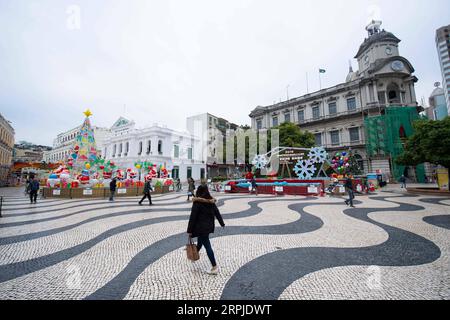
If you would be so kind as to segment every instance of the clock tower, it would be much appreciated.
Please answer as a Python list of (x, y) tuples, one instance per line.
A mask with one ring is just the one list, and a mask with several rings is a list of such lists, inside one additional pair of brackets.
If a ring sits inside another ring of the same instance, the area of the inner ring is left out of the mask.
[(364, 104), (371, 105), (404, 105), (417, 104), (414, 87), (414, 83), (417, 82), (417, 78), (413, 75), (414, 69), (410, 62), (405, 58), (400, 56), (398, 43), (399, 44), (401, 40), (391, 33), (381, 29), (382, 21), (372, 21), (366, 28), (368, 36), (361, 45), (355, 57), (358, 61), (359, 69), (357, 73), (360, 80), (360, 85), (362, 92), (362, 99)]
[(372, 21), (366, 28), (369, 36), (364, 41), (355, 57), (358, 61), (360, 73), (366, 70), (374, 63), (378, 60), (392, 57), (399, 56), (399, 52), (398, 43), (401, 41), (391, 33), (381, 29), (382, 21)]

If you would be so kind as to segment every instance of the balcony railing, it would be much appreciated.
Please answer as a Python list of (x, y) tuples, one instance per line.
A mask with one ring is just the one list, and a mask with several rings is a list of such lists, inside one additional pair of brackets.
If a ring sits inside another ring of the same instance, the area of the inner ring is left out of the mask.
[(364, 145), (366, 143), (364, 140), (360, 139), (361, 140), (347, 141), (340, 141), (340, 142), (336, 144), (330, 143), (320, 145), (325, 148), (346, 148), (354, 146)]
[(376, 109), (383, 110), (387, 107), (393, 106), (398, 107), (417, 107), (417, 104), (411, 104), (397, 103), (385, 104), (374, 102), (372, 103), (367, 103), (364, 108), (358, 107), (353, 110), (348, 110), (331, 114), (323, 115), (306, 119), (300, 120), (299, 119), (298, 124), (306, 124), (340, 117), (341, 116), (358, 114), (364, 111)]

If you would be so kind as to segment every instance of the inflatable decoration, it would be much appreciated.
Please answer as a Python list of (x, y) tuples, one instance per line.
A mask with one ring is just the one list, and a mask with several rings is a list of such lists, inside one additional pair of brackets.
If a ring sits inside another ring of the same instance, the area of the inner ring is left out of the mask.
[(115, 172), (117, 173), (115, 175), (118, 179), (122, 179), (124, 178), (124, 174), (123, 170), (119, 169)]
[(112, 175), (112, 172), (110, 171), (106, 172), (105, 170), (102, 175), (104, 179), (111, 179)]
[(148, 176), (150, 176), (152, 178), (157, 178), (157, 174), (156, 165), (154, 165), (154, 167), (153, 165), (149, 171)]
[(345, 156), (348, 154), (345, 152), (341, 152), (343, 153), (336, 153), (334, 157), (331, 160), (331, 166), (334, 170), (340, 174), (344, 174), (346, 170), (350, 165), (348, 161), (349, 161), (349, 158)]
[(130, 172), (129, 173), (129, 178), (131, 179), (135, 179), (137, 175), (137, 173), (132, 171)]

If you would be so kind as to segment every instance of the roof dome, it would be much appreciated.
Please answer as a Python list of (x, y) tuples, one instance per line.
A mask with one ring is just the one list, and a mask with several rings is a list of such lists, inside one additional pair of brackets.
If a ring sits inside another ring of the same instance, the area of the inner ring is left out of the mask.
[(433, 97), (441, 95), (445, 95), (445, 92), (443, 88), (437, 87), (436, 87), (431, 94), (430, 97)]
[(380, 31), (371, 35), (367, 38), (364, 41), (361, 45), (355, 57), (356, 59), (372, 45), (375, 43), (384, 42), (390, 42), (399, 43), (401, 40), (391, 33), (384, 30)]
[(350, 62), (349, 63), (349, 72), (346, 78), (345, 82), (348, 83), (346, 82), (351, 82), (357, 79), (357, 73), (353, 71), (353, 69)]
[(345, 82), (351, 82), (355, 80), (356, 80), (357, 76), (358, 75), (354, 72), (353, 71), (349, 72), (346, 78)]

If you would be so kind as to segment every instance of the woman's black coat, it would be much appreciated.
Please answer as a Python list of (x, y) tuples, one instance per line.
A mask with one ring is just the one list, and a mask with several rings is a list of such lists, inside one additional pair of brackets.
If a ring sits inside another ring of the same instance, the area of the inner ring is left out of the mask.
[(192, 237), (205, 236), (211, 233), (214, 233), (215, 223), (215, 216), (223, 228), (225, 225), (221, 215), (215, 203), (217, 201), (214, 199), (193, 198), (193, 204), (189, 221), (187, 232), (192, 234)]

